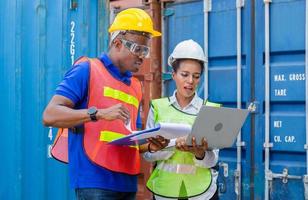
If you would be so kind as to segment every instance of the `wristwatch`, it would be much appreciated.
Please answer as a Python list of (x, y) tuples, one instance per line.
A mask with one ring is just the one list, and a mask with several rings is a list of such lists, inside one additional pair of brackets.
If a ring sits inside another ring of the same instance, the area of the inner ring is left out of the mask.
[(93, 121), (97, 121), (97, 119), (96, 115), (98, 111), (96, 107), (93, 106), (89, 108), (87, 112), (87, 113), (90, 117), (92, 122)]

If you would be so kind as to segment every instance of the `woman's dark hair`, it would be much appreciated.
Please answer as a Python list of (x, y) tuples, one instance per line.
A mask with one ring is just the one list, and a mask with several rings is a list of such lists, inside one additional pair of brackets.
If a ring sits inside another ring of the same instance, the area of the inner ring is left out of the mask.
[[(176, 73), (179, 68), (180, 64), (181, 61), (186, 60), (188, 59), (178, 59), (174, 61), (172, 65), (172, 68), (175, 73)], [(193, 59), (190, 60), (194, 60), (198, 62), (199, 62), (199, 63), (201, 67), (201, 74), (203, 73), (204, 69), (204, 63), (201, 61)]]

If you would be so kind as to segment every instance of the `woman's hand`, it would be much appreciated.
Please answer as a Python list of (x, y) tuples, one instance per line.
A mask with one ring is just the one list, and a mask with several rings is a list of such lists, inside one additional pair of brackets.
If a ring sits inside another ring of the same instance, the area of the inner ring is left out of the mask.
[(208, 148), (208, 144), (205, 138), (202, 138), (201, 145), (197, 145), (195, 137), (192, 137), (192, 142), (191, 140), (192, 146), (188, 146), (186, 143), (186, 137), (179, 137), (181, 138), (177, 138), (176, 143), (176, 147), (178, 150), (190, 152), (194, 154), (197, 159), (203, 159), (205, 155), (205, 152)]
[(160, 150), (165, 148), (169, 144), (170, 140), (169, 139), (165, 139), (165, 138), (161, 136), (158, 136), (154, 137), (148, 138), (148, 151), (152, 153)]

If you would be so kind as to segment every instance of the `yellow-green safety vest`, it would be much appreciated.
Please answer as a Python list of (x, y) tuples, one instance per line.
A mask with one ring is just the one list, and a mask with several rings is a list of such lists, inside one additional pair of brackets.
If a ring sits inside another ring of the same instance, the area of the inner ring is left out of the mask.
[[(169, 198), (187, 198), (199, 195), (207, 191), (207, 190), (211, 184), (212, 178), (210, 169), (196, 166), (194, 163), (194, 156), (192, 153), (175, 150), (175, 152), (169, 160), (158, 161), (156, 167), (147, 182), (147, 188), (157, 195)], [(182, 111), (170, 104), (169, 98), (162, 98), (151, 101), (151, 103), (154, 113), (154, 119), (155, 123), (165, 122), (178, 123), (183, 123), (192, 125), (197, 115), (190, 114)], [(222, 105), (206, 101), (204, 105), (218, 107)]]

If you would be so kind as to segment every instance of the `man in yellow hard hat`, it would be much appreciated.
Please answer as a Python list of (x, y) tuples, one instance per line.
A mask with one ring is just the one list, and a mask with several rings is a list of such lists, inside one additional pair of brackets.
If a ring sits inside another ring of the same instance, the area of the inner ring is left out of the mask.
[(107, 144), (112, 140), (122, 137), (131, 133), (130, 129), (136, 131), (140, 102), (142, 97), (141, 84), (137, 79), (132, 77), (132, 72), (137, 72), (143, 63), (143, 59), (149, 55), (149, 42), (151, 37), (162, 35), (153, 29), (153, 23), (149, 15), (141, 9), (132, 8), (119, 12), (109, 30), (111, 34), (110, 45), (108, 54), (102, 54), (99, 58), (91, 59), (83, 57), (76, 61), (73, 68), (67, 72), (64, 78), (57, 88), (55, 94), (44, 111), (43, 118), (44, 125), (62, 128), (68, 128), (68, 156), (70, 183), (76, 192), (77, 199), (88, 200), (105, 200), (121, 199), (126, 200), (135, 199), (137, 188), (137, 175), (140, 169), (139, 152), (155, 151), (165, 147), (167, 143), (161, 138), (149, 140), (157, 145), (146, 144), (139, 146), (118, 146)]

